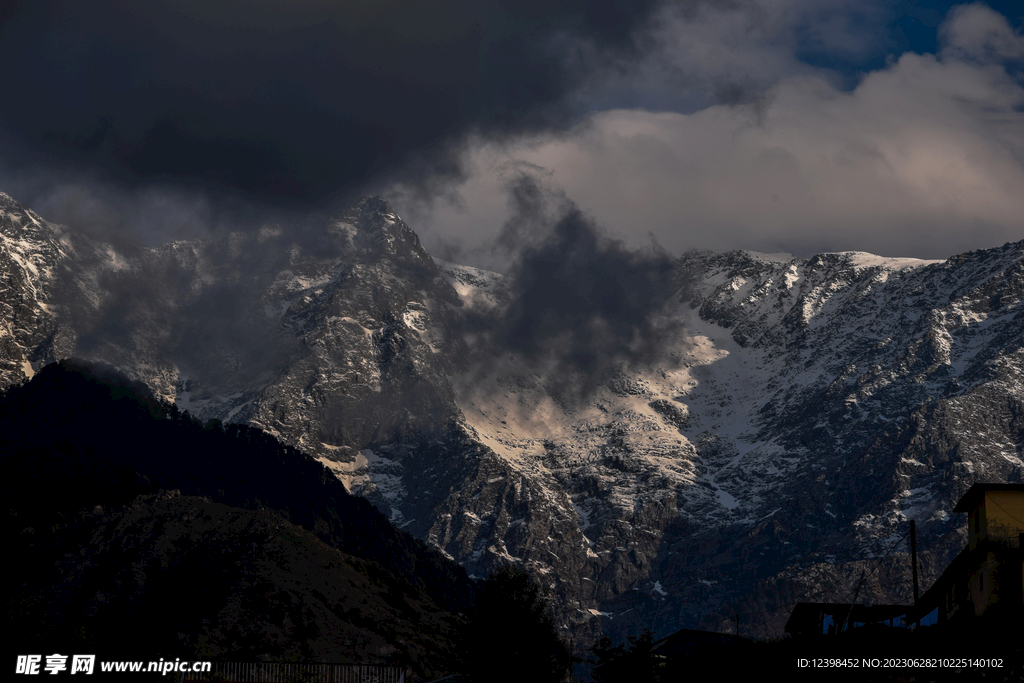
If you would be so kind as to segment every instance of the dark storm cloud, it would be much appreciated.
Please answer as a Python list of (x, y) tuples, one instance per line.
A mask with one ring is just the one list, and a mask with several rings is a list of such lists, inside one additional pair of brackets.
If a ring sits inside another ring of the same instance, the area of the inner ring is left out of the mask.
[(225, 0), (143, 2), (35, 0), (5, 4), (0, 25), (0, 59), (5, 75), (0, 103), (0, 143), (7, 174), (87, 171), (131, 188), (156, 183), (243, 194), (253, 200), (306, 203), (333, 197), (344, 199), (377, 176), (456, 177), (461, 169), (451, 144), (470, 131), (492, 136), (561, 128), (573, 118), (566, 98), (602, 60), (622, 59), (637, 50), (636, 35), (659, 0), (521, 0), (511, 3), (452, 0), (430, 3), (407, 0), (229, 2)]
[(546, 189), (537, 179), (523, 172), (509, 184), (509, 196), (513, 211), (498, 240), (498, 248), (519, 254), (509, 272), (505, 305), (475, 318), (475, 331), (491, 350), (517, 353), (533, 366), (545, 369), (559, 386), (552, 387), (557, 393), (589, 392), (604, 373), (625, 364), (640, 364), (658, 359), (664, 361), (664, 344), (671, 335), (663, 316), (664, 305), (675, 290), (673, 259), (654, 244), (649, 250), (632, 250), (602, 234), (595, 222), (564, 196)]

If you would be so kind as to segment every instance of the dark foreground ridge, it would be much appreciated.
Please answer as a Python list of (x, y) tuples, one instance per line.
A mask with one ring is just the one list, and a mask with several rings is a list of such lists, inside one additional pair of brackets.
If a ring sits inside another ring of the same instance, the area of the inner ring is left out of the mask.
[(408, 665), (422, 677), (450, 670), (456, 632), (475, 599), (475, 587), (461, 567), (390, 524), (368, 501), (350, 496), (341, 483), (317, 462), (254, 428), (209, 421), (204, 424), (153, 397), (145, 387), (107, 369), (66, 361), (45, 367), (32, 381), (0, 395), (0, 471), (6, 508), (4, 541), (14, 559), (6, 612), (17, 633), (10, 645), (20, 652), (82, 651), (83, 646), (136, 659), (144, 655), (372, 662)]

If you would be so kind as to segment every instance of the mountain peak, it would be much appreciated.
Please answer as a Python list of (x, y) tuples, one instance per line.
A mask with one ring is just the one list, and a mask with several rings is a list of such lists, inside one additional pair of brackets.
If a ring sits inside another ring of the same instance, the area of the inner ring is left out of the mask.
[(25, 210), (24, 206), (9, 195), (3, 192), (0, 192), (0, 209), (5, 210)]
[(369, 214), (384, 215), (391, 214), (395, 214), (393, 207), (381, 196), (375, 196), (371, 197), (363, 197), (354, 205), (353, 209), (357, 212), (364, 215)]
[(904, 257), (887, 257), (859, 251), (846, 251), (822, 254), (823, 256), (832, 255), (845, 258), (849, 264), (857, 268), (866, 268), (879, 267), (898, 270), (912, 269), (943, 262), (942, 259), (933, 260)]

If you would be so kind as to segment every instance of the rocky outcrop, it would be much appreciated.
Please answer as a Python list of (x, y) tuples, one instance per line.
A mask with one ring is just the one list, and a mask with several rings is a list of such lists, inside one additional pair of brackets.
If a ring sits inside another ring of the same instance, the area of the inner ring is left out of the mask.
[[(57, 229), (5, 198), (5, 303), (18, 321), (4, 339), (4, 383), (22, 381), (24, 364), (72, 353), (113, 363), (196, 416), (255, 425), (314, 456), (406, 530), (434, 545), (479, 576), (506, 562), (524, 565), (552, 591), (562, 625), (583, 634), (648, 627), (663, 632), (685, 627), (732, 629), (735, 612), (745, 633), (777, 633), (794, 599), (844, 599), (858, 584), (861, 600), (905, 601), (909, 582), (901, 539), (911, 518), (917, 519), (925, 565), (938, 571), (961, 544), (962, 523), (951, 507), (973, 481), (1021, 481), (1021, 374), (1024, 370), (1024, 242), (963, 254), (939, 263), (855, 253), (822, 254), (809, 259), (745, 252), (685, 254), (677, 263), (677, 291), (663, 311), (659, 329), (675, 330), (645, 364), (604, 368), (600, 377), (552, 376), (510, 353), (481, 347), (466, 313), (502, 309), (512, 296), (501, 275), (432, 260), (408, 226), (380, 199), (366, 199), (341, 216), (286, 229), (273, 225), (217, 243), (174, 243), (126, 257), (104, 247), (66, 249)], [(61, 290), (23, 263), (66, 263), (73, 273)], [(91, 301), (80, 316), (40, 313), (57, 299)]]

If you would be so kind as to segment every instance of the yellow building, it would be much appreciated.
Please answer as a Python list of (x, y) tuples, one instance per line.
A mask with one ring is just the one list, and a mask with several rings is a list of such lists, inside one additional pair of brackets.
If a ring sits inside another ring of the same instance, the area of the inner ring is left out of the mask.
[(1008, 484), (974, 484), (955, 506), (954, 511), (968, 514), (968, 545), (951, 563), (935, 583), (919, 601), (916, 613), (923, 623), (939, 623), (973, 617), (980, 617), (995, 612), (1024, 613), (1024, 550), (1021, 539), (1024, 535), (1024, 485)]
[(968, 514), (968, 544), (954, 559), (914, 607), (887, 605), (864, 606), (860, 605), (823, 603), (797, 603), (786, 625), (786, 631), (794, 635), (828, 634), (866, 625), (910, 626), (917, 624), (928, 626), (949, 622), (962, 624), (972, 619), (983, 618), (989, 623), (1007, 619), (1018, 624), (1024, 619), (1024, 484), (974, 484), (955, 506), (954, 511)]

